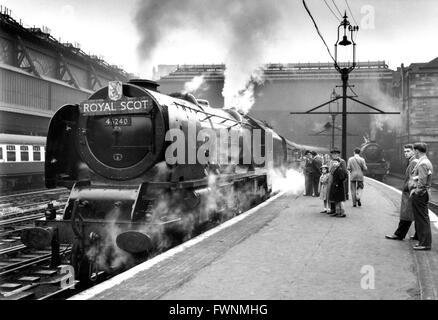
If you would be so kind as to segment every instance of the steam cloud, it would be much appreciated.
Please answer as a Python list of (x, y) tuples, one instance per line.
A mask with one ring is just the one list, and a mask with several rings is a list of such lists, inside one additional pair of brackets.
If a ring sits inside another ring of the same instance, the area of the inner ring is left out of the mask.
[(278, 170), (271, 170), (270, 174), (272, 178), (272, 192), (281, 192), (283, 191), (292, 194), (296, 195), (304, 193), (304, 183), (305, 181), (304, 174), (294, 169), (289, 169), (284, 173), (277, 169)]
[[(371, 104), (383, 111), (388, 112), (400, 112), (400, 108), (399, 103), (386, 93), (379, 89), (378, 84), (374, 85), (376, 86), (368, 85), (366, 87), (366, 91), (371, 93), (369, 96), (372, 103)], [(390, 130), (399, 130), (401, 127), (401, 117), (398, 115), (393, 115), (377, 114), (375, 115), (371, 115), (370, 122), (370, 138), (372, 141), (376, 140), (376, 136), (377, 132), (385, 129)]]
[[(179, 34), (183, 31), (193, 31), (207, 39), (215, 41), (217, 48), (224, 48), (227, 53), (223, 58), (226, 66), (223, 93), (226, 108), (233, 107), (245, 113), (248, 112), (254, 102), (254, 93), (255, 85), (263, 82), (261, 75), (260, 68), (265, 62), (266, 50), (273, 46), (280, 24), (285, 21), (283, 13), (288, 11), (287, 2), (282, 2), (259, 0), (245, 0), (235, 1), (231, 0), (213, 1), (191, 0), (150, 0), (146, 1), (139, 1), (135, 22), (141, 36), (141, 40), (138, 49), (141, 60), (151, 61), (159, 50), (160, 46), (167, 37)], [(203, 50), (197, 46), (193, 46), (193, 50)]]
[(204, 75), (194, 77), (191, 81), (185, 83), (183, 93), (193, 93), (201, 89), (205, 90), (208, 88), (204, 88), (205, 81), (204, 80)]

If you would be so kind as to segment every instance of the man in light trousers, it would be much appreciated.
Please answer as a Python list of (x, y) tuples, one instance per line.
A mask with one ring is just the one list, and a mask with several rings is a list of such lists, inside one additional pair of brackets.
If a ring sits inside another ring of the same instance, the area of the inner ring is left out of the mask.
[(350, 173), (350, 188), (351, 190), (353, 207), (356, 207), (356, 204), (361, 207), (361, 196), (364, 186), (364, 173), (367, 169), (366, 163), (364, 159), (360, 155), (360, 149), (355, 147), (354, 151), (354, 155), (348, 159), (347, 165), (347, 169)]

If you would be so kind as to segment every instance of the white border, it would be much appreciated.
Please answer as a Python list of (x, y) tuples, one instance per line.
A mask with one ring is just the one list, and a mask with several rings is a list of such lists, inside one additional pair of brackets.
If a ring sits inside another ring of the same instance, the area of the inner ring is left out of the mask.
[(260, 209), (264, 207), (279, 197), (286, 193), (286, 191), (282, 191), (259, 205), (251, 209), (244, 213), (239, 215), (204, 233), (186, 242), (163, 253), (132, 268), (104, 282), (82, 292), (68, 299), (69, 300), (85, 300), (90, 299), (106, 290), (107, 290), (129, 279), (138, 273), (149, 269), (156, 264), (165, 260), (204, 240), (218, 232), (233, 225), (258, 211)]

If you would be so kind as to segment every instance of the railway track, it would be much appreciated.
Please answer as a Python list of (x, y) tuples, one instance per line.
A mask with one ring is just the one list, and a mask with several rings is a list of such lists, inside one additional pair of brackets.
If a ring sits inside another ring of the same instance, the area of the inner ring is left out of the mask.
[[(65, 285), (62, 285), (63, 277), (58, 268), (51, 268), (52, 262), (52, 251), (50, 247), (43, 250), (38, 250), (29, 248), (21, 242), (21, 231), (27, 226), (20, 226), (0, 233), (0, 300), (37, 299), (48, 298), (65, 291)], [(63, 257), (70, 253), (70, 248), (65, 245), (60, 245), (59, 257)], [(37, 216), (27, 217), (28, 221), (33, 221)], [(44, 213), (40, 215), (44, 216)]]
[[(45, 206), (41, 206), (34, 208), (28, 208), (27, 210), (17, 213), (6, 215), (0, 218), (0, 228), (4, 228), (6, 226), (17, 224), (34, 220), (39, 218), (44, 217), (44, 212), (49, 209), (46, 204)], [(57, 212), (65, 206), (65, 202), (60, 202), (55, 204), (54, 204), (51, 210), (56, 210)]]
[(49, 189), (43, 190), (24, 193), (15, 194), (0, 196), (0, 207), (11, 206), (36, 203), (37, 202), (45, 202), (56, 199), (68, 197), (69, 190), (62, 188), (58, 188), (56, 189)]
[[(53, 267), (52, 258), (52, 251), (50, 247), (43, 250), (30, 249), (21, 242), (21, 231), (33, 224), (34, 220), (44, 217), (48, 209), (60, 214), (66, 202), (69, 190), (63, 189), (45, 190), (5, 196), (0, 197), (0, 300), (39, 299), (45, 299), (54, 297), (64, 292), (76, 283), (71, 279), (67, 281), (64, 265)], [(70, 247), (61, 244), (57, 259), (63, 258), (70, 253)]]
[[(34, 210), (30, 210), (24, 213), (22, 213), (16, 216), (5, 218), (0, 220), (0, 255), (3, 250), (8, 250), (9, 247), (18, 246), (18, 244), (21, 244), (21, 231), (27, 227), (31, 226), (35, 220), (45, 217), (46, 213), (46, 209), (38, 209)], [(57, 210), (57, 214), (61, 214), (61, 210), (65, 204), (60, 204), (53, 207), (53, 210)]]
[[(384, 183), (389, 185), (401, 191), (401, 187), (403, 184), (403, 179), (397, 176), (393, 175), (389, 175), (384, 182)], [(438, 215), (438, 203), (433, 201), (431, 198), (428, 203), (428, 206), (431, 211)]]
[(47, 190), (35, 192), (31, 192), (23, 194), (11, 195), (0, 197), (0, 223), (0, 240), (4, 230), (8, 230), (11, 226), (16, 225), (28, 224), (34, 220), (44, 217), (44, 213), (48, 210), (59, 212), (64, 207), (68, 197), (68, 191), (65, 189), (55, 189), (55, 192), (48, 193)]
[[(31, 250), (27, 248), (17, 248), (12, 248), (9, 252), (0, 254), (0, 300), (10, 300), (33, 299), (39, 300), (52, 298), (74, 287), (78, 283), (64, 271), (69, 269), (64, 265), (52, 266), (52, 253), (50, 248), (42, 250)], [(61, 246), (59, 254), (64, 256), (70, 253), (70, 247), (66, 246)]]

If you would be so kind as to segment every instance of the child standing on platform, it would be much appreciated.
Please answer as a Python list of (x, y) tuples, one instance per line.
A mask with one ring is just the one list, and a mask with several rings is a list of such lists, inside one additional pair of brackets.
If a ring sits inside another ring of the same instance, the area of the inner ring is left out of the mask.
[(330, 206), (328, 200), (328, 187), (327, 189), (329, 177), (328, 166), (326, 165), (322, 165), (321, 168), (322, 173), (319, 180), (319, 187), (320, 199), (322, 199), (324, 203), (324, 210), (320, 212), (323, 213), (329, 213), (330, 211)]

